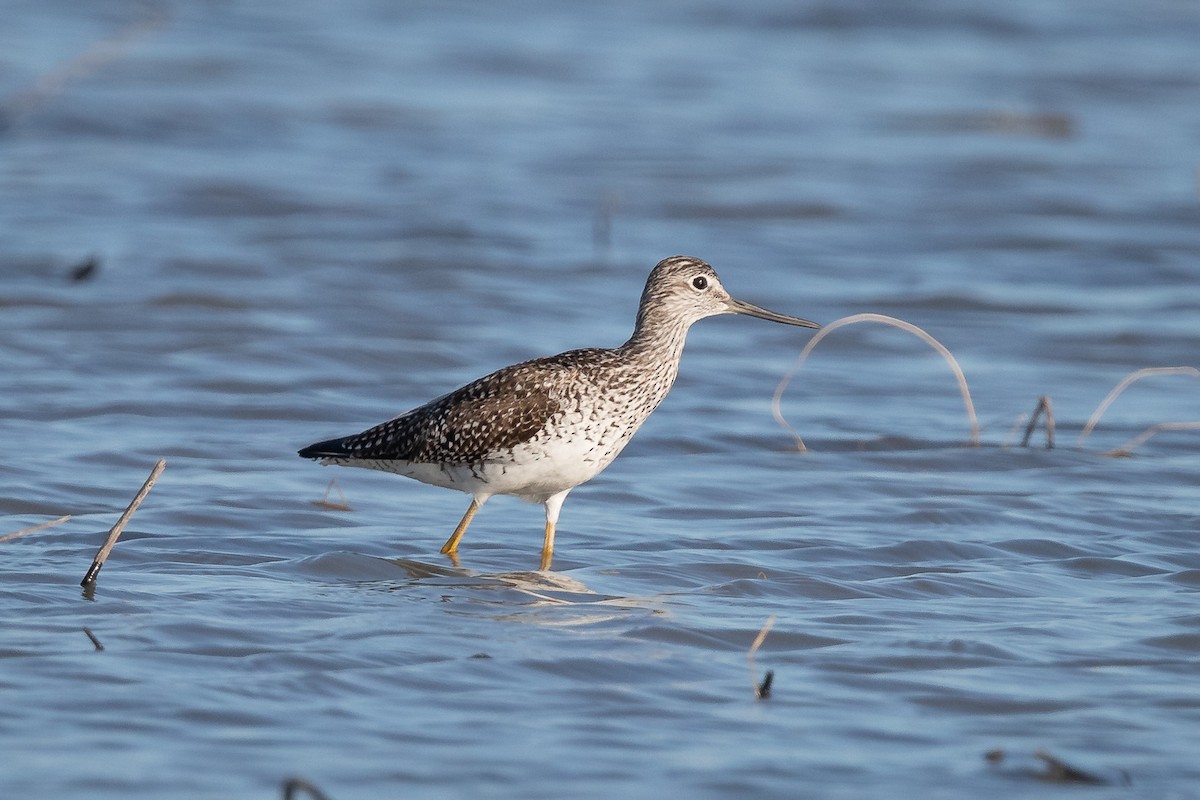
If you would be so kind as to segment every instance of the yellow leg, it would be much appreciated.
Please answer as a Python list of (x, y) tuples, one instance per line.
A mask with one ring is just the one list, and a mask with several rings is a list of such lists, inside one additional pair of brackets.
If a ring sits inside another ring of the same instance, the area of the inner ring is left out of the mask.
[(452, 534), (441, 549), (441, 553), (451, 556), (453, 558), (457, 550), (459, 542), (466, 531), (476, 513), (483, 504), (478, 500), (473, 498), (470, 505)]
[(539, 570), (545, 571), (550, 569), (552, 560), (556, 525), (555, 522), (547, 521), (545, 528), (545, 535), (543, 547), (541, 553), (541, 558)]
[(562, 504), (570, 490), (570, 488), (548, 498), (544, 503), (546, 514), (545, 536), (541, 556), (539, 570), (545, 571), (550, 569), (553, 555), (553, 550), (557, 521)]

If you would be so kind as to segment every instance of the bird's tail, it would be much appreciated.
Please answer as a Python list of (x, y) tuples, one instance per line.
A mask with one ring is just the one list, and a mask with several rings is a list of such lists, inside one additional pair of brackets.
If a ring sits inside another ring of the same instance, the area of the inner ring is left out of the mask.
[(342, 437), (312, 444), (298, 451), (298, 455), (303, 458), (317, 459), (328, 458), (343, 458), (352, 457), (356, 454), (348, 445), (349, 440), (355, 437)]

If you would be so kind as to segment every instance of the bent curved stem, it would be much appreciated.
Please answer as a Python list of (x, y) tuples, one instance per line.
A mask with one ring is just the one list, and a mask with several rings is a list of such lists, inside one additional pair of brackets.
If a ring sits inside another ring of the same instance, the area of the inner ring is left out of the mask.
[(1121, 393), (1133, 383), (1147, 377), (1162, 375), (1183, 375), (1200, 378), (1200, 370), (1194, 367), (1183, 366), (1179, 367), (1155, 367), (1139, 369), (1129, 374), (1113, 388), (1096, 409), (1088, 420), (1077, 439), (1076, 446), (1080, 447), (1098, 423), (1103, 414)]
[(838, 319), (826, 325), (811, 338), (802, 351), (793, 367), (780, 381), (773, 396), (772, 409), (774, 417), (779, 424), (792, 435), (800, 452), (808, 450), (799, 435), (783, 416), (781, 410), (781, 400), (785, 389), (818, 343), (835, 330), (848, 325), (866, 322), (875, 322), (895, 327), (913, 334), (928, 344), (944, 358), (951, 368), (957, 380), (970, 425), (970, 443), (974, 446), (979, 445), (980, 429), (965, 375), (950, 351), (931, 335), (917, 326), (903, 320), (886, 315), (874, 313), (861, 313)]

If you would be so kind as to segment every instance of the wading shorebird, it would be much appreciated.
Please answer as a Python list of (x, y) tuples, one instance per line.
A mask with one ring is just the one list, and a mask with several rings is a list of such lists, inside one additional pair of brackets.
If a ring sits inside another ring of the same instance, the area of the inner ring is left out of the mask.
[(711, 266), (697, 258), (675, 255), (656, 264), (642, 292), (633, 335), (620, 347), (580, 349), (504, 367), (441, 397), (358, 434), (315, 443), (299, 451), (300, 456), (329, 464), (381, 470), (472, 495), (471, 503), (441, 551), (455, 561), (458, 544), (479, 508), (493, 495), (510, 495), (545, 507), (544, 539), (539, 570), (550, 569), (558, 515), (570, 490), (594, 477), (613, 461), (669, 391), (676, 378), (687, 332), (693, 323), (713, 315), (740, 314), (807, 328), (820, 328), (814, 322), (773, 312), (730, 297)]

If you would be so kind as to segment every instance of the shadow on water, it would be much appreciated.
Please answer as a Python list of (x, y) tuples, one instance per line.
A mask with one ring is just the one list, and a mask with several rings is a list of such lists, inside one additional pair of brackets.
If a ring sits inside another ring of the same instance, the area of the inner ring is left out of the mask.
[(595, 592), (580, 580), (560, 572), (531, 570), (523, 571), (483, 572), (407, 558), (386, 558), (347, 552), (333, 552), (305, 558), (296, 562), (298, 570), (313, 578), (343, 582), (368, 590), (392, 592), (431, 590), (430, 599), (459, 604), (464, 608), (485, 608), (497, 620), (532, 622), (558, 626), (585, 625), (620, 618), (634, 611), (661, 613), (663, 609), (651, 598), (636, 598)]

